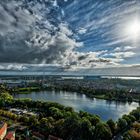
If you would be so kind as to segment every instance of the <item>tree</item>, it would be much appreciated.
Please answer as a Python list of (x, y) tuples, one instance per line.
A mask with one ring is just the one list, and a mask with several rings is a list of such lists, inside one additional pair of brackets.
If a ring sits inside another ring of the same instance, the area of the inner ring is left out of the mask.
[(0, 99), (0, 107), (3, 107), (5, 105), (5, 101), (1, 98)]
[(107, 121), (107, 123), (111, 130), (112, 134), (114, 134), (116, 129), (116, 125), (114, 121), (111, 119)]
[(88, 117), (92, 125), (95, 126), (100, 122), (100, 118), (96, 115), (92, 115), (91, 117)]
[(40, 120), (40, 125), (42, 130), (43, 129), (48, 132), (49, 132), (51, 127), (53, 126), (51, 126), (51, 122), (48, 122), (50, 121), (46, 118), (43, 118)]
[(112, 134), (110, 129), (108, 125), (104, 123), (101, 122), (97, 124), (95, 128), (94, 135), (94, 139), (97, 140), (111, 140), (112, 138)]
[(79, 111), (79, 115), (82, 119), (82, 117), (86, 117), (90, 115), (88, 113), (81, 110)]
[(135, 122), (136, 120), (136, 118), (132, 115), (128, 115), (128, 116), (131, 121), (131, 122)]
[(123, 136), (123, 140), (131, 140), (132, 139), (129, 133), (127, 132), (125, 132)]
[(126, 120), (128, 125), (131, 125), (132, 122), (130, 118), (128, 117), (130, 116), (124, 115), (121, 117)]
[(130, 114), (131, 115), (132, 115), (137, 119), (135, 120), (139, 120), (140, 116), (140, 107), (136, 108), (138, 109), (132, 111)]
[(133, 101), (133, 97), (132, 96), (128, 96), (128, 101), (131, 102)]
[(74, 109), (71, 107), (65, 107), (65, 111), (74, 112)]
[(6, 102), (11, 102), (13, 99), (13, 95), (12, 97), (9, 93), (5, 92), (6, 93), (1, 93), (0, 96), (1, 99)]
[(124, 119), (120, 118), (117, 123), (118, 129), (121, 130), (122, 130), (127, 127), (127, 121)]
[(61, 136), (66, 140), (75, 139), (79, 140), (77, 139), (79, 138), (81, 134), (80, 129), (80, 118), (79, 117), (75, 115), (71, 115), (70, 117), (66, 118), (63, 124), (62, 129), (62, 130), (61, 134), (62, 132)]
[(109, 93), (106, 94), (106, 96), (108, 99), (112, 99), (113, 98), (113, 94), (109, 92)]
[(140, 132), (140, 123), (136, 122), (134, 123), (133, 124), (133, 128), (138, 132)]
[(20, 121), (26, 123), (30, 122), (28, 117), (24, 115), (23, 114), (20, 118)]
[(40, 123), (38, 121), (38, 120), (35, 116), (31, 116), (30, 118), (29, 116), (29, 123), (30, 121), (32, 125), (35, 126)]
[(130, 130), (129, 133), (131, 137), (131, 140), (140, 140), (140, 133), (138, 133), (138, 132), (134, 130)]
[(90, 121), (85, 118), (82, 118), (80, 129), (81, 135), (82, 140), (92, 140), (94, 129), (95, 128), (91, 125)]
[(54, 117), (56, 119), (64, 118), (63, 117), (63, 113), (62, 115), (61, 110), (55, 107), (51, 107), (49, 108), (50, 114), (50, 115)]

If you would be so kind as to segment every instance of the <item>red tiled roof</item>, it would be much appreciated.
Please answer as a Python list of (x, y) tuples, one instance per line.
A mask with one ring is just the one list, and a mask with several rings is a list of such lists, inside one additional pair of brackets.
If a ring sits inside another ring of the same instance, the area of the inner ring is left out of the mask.
[(10, 132), (9, 131), (5, 137), (5, 140), (15, 140), (15, 132), (13, 131)]
[(7, 130), (7, 123), (1, 123), (0, 130), (0, 137), (4, 137)]

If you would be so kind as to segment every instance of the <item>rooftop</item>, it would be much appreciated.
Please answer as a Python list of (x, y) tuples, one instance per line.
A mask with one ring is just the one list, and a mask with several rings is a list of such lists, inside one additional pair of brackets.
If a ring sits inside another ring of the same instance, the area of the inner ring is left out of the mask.
[(7, 123), (0, 121), (0, 130), (4, 125), (5, 124)]
[(15, 131), (9, 131), (5, 137), (4, 140), (12, 140), (13, 139), (14, 140), (15, 138)]

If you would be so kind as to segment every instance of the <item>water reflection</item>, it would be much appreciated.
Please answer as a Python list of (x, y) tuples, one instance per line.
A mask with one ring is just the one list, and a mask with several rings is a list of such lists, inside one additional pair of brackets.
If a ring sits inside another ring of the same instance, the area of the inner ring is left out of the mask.
[(17, 98), (31, 98), (34, 100), (43, 100), (48, 101), (57, 102), (66, 106), (70, 106), (72, 107), (77, 111), (81, 110), (86, 111), (93, 114), (98, 114), (103, 120), (107, 120), (111, 118), (114, 120), (116, 120), (124, 114), (128, 113), (132, 110), (139, 106), (139, 104), (134, 102), (129, 103), (127, 102), (114, 101), (110, 101), (98, 99), (90, 99), (83, 94), (74, 93), (70, 92), (66, 92), (60, 91), (61, 92), (55, 91), (43, 91), (39, 92), (33, 92), (29, 94), (18, 94), (14, 95), (16, 99)]

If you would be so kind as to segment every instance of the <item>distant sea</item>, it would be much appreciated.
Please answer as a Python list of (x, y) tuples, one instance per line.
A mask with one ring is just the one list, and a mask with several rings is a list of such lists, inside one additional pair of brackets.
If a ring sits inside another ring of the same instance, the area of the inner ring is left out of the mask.
[(101, 78), (114, 79), (132, 79), (136, 80), (140, 79), (140, 76), (137, 77), (133, 76), (101, 76)]
[(66, 79), (86, 79), (90, 80), (101, 79), (131, 79), (138, 80), (140, 79), (140, 75), (112, 75), (114, 74), (110, 75), (106, 75), (102, 74), (96, 75), (98, 74), (94, 75), (96, 74), (68, 74), (61, 72), (57, 73), (51, 72), (31, 72), (15, 71), (0, 71), (0, 77), (12, 77), (17, 76), (15, 77), (24, 76), (46, 76), (63, 77), (65, 79), (64, 77), (66, 77)]

